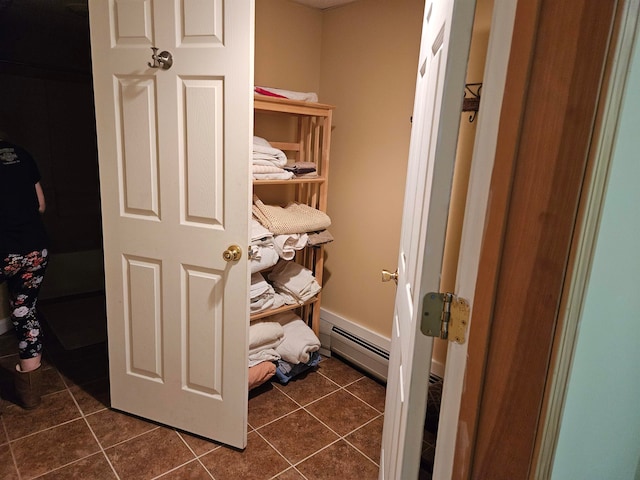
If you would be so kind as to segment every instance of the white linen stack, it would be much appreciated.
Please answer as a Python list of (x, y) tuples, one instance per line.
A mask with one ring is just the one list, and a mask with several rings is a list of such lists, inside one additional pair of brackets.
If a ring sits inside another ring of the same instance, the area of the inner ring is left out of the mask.
[(311, 299), (321, 291), (321, 288), (310, 270), (297, 263), (288, 261), (280, 260), (268, 275), (268, 279), (272, 282), (274, 290), (284, 299), (284, 303), (289, 305), (298, 304), (303, 304)]
[(280, 355), (283, 360), (295, 365), (301, 363), (308, 363), (310, 359), (311, 353), (318, 351), (321, 345), (320, 341), (311, 328), (309, 328), (299, 316), (292, 312), (286, 312), (275, 316), (271, 318), (282, 326), (284, 334), (282, 342), (275, 347), (276, 352)]
[(265, 280), (261, 273), (257, 272), (251, 275), (250, 295), (250, 313), (257, 313), (274, 308), (278, 308), (284, 305), (284, 298), (279, 294), (275, 292), (274, 287)]
[(279, 258), (279, 252), (276, 246), (274, 236), (271, 232), (264, 227), (254, 218), (251, 219), (251, 243), (249, 249), (249, 259), (251, 274), (262, 271), (275, 265)]
[(264, 322), (255, 322), (250, 325), (249, 332), (249, 368), (262, 362), (279, 360), (281, 356), (276, 349), (282, 342), (284, 338), (284, 329), (280, 323), (272, 321)]
[(254, 135), (253, 140), (252, 171), (253, 179), (289, 179), (293, 177), (293, 172), (286, 171), (283, 167), (287, 164), (287, 159), (285, 153), (281, 150), (272, 147), (270, 143), (265, 139)]

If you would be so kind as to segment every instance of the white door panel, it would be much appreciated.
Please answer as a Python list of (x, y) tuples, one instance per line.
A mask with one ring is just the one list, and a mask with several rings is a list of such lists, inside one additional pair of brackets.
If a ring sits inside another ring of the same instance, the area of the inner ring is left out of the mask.
[(439, 290), (447, 220), (461, 108), (475, 2), (460, 0), (433, 1), (427, 0), (425, 9), (417, 79), (398, 265), (398, 278), (382, 445), (380, 479), (410, 479), (418, 477), (427, 391), (433, 340), (420, 332), (422, 298), (426, 293)]
[[(246, 446), (247, 390), (248, 272), (246, 258), (228, 264), (221, 255), (229, 245), (247, 246), (250, 205), (249, 165), (252, 125), (253, 2), (249, 0), (134, 1), (91, 0), (89, 4), (103, 217), (111, 392), (113, 407), (238, 447)], [(173, 65), (168, 69), (149, 67), (153, 47), (173, 54)]]

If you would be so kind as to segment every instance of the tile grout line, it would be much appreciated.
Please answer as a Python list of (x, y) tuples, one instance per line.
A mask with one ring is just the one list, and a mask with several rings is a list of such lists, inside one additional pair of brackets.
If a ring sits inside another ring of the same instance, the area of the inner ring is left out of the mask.
[(346, 438), (348, 436), (370, 424), (383, 416), (381, 415), (377, 415), (379, 416), (375, 417), (362, 425), (348, 434), (343, 437), (343, 440), (364, 456), (371, 461), (379, 468), (381, 468), (380, 467), (379, 463), (370, 458), (368, 455), (363, 452), (351, 442)]
[[(71, 386), (76, 386), (81, 387), (79, 384), (69, 385), (64, 378), (56, 365), (54, 368), (65, 386), (65, 389), (70, 396), (73, 402), (80, 413), (80, 417), (66, 422), (61, 423), (50, 428), (51, 429), (82, 419), (92, 435), (99, 449), (117, 479), (120, 480), (120, 477), (106, 454), (105, 450), (96, 435), (88, 421), (84, 412), (73, 394), (71, 390)], [(96, 452), (74, 460), (42, 474), (43, 475), (60, 470), (68, 466), (94, 455), (99, 452)], [(35, 433), (39, 433), (49, 429), (45, 429)]]
[[(87, 419), (87, 417), (75, 397), (71, 391), (70, 387), (67, 384), (67, 388), (73, 400), (81, 414), (82, 418), (96, 441), (101, 452), (114, 474), (116, 479), (120, 480), (120, 477), (114, 466), (106, 453), (101, 441), (98, 438), (96, 434)], [(104, 410), (101, 409), (96, 412), (93, 412), (93, 414)], [(79, 387), (81, 385), (76, 385)]]
[[(197, 455), (193, 449), (184, 438), (181, 433), (174, 429), (174, 430), (180, 439), (191, 452), (194, 456), (196, 461), (201, 465), (210, 477), (215, 480), (215, 478), (208, 468), (204, 465), (199, 458), (210, 453), (220, 448), (220, 445), (209, 451), (201, 455)], [(191, 462), (189, 461), (177, 468), (179, 468)], [(165, 474), (167, 473), (169, 472), (165, 472)]]
[[(12, 459), (16, 473), (18, 476), (18, 480), (21, 480), (21, 476), (20, 472), (18, 468), (17, 461), (14, 454), (12, 446), (11, 441), (9, 438), (8, 432), (5, 424), (5, 420), (4, 415), (0, 415), (0, 418), (2, 421), (3, 430), (5, 434), (5, 438), (7, 439), (7, 445), (9, 449)], [(0, 402), (4, 400), (0, 399)]]

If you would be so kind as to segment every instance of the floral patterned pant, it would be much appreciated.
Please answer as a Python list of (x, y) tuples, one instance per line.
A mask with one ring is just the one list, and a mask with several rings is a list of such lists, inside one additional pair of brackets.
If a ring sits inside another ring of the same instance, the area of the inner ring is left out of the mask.
[(18, 337), (19, 357), (25, 359), (36, 357), (42, 351), (42, 345), (41, 341), (42, 333), (36, 310), (37, 298), (48, 262), (48, 251), (45, 249), (41, 251), (34, 251), (25, 255), (17, 254), (10, 254), (2, 258), (0, 255), (0, 283), (7, 282), (11, 315), (11, 319)]

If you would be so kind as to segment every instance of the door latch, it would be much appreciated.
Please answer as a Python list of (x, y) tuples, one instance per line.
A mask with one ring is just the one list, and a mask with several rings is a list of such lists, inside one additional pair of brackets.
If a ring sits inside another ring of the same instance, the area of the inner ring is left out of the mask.
[(466, 341), (466, 334), (469, 321), (469, 317), (470, 309), (468, 301), (451, 293), (441, 293), (431, 292), (424, 295), (422, 306), (421, 331), (425, 335), (439, 338), (462, 344)]

